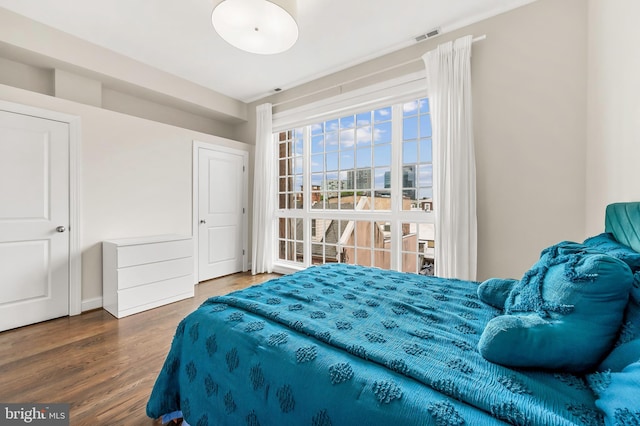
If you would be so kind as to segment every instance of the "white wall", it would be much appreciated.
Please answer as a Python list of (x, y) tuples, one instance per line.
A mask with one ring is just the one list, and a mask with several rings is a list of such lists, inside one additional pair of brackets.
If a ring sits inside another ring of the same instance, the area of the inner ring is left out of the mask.
[(3, 84), (99, 107), (110, 110), (175, 126), (232, 139), (236, 139), (236, 125), (229, 122), (210, 117), (206, 112), (201, 114), (192, 107), (179, 108), (185, 104), (174, 100), (165, 103), (166, 97), (155, 96), (158, 101), (149, 100), (148, 93), (130, 86), (126, 93), (104, 84), (101, 81), (59, 69), (44, 68), (15, 61), (0, 56), (0, 84)]
[(588, 135), (586, 177), (586, 230), (589, 235), (602, 231), (604, 220), (604, 208), (608, 203), (640, 200), (639, 170), (640, 166), (640, 29), (638, 22), (640, 15), (640, 2), (636, 0), (589, 0), (589, 45)]
[[(265, 101), (278, 102), (411, 59), (416, 59), (439, 43), (467, 34), (486, 35), (487, 39), (474, 45), (473, 66), (475, 136), (477, 151), (479, 242), (479, 279), (495, 276), (518, 276), (534, 262), (543, 247), (563, 239), (579, 240), (601, 228), (603, 205), (624, 197), (637, 198), (639, 189), (629, 181), (638, 152), (638, 97), (626, 93), (637, 93), (638, 56), (633, 54), (638, 38), (634, 20), (640, 5), (636, 0), (539, 0), (528, 5), (270, 97), (250, 105), (248, 123), (232, 130), (236, 138), (253, 142), (255, 105)], [(99, 242), (105, 238), (171, 232), (190, 233), (190, 139), (208, 141), (220, 141), (217, 137), (0, 85), (0, 98), (82, 116), (83, 121), (85, 238), (83, 298), (92, 298), (101, 295)], [(52, 90), (45, 73), (33, 69), (28, 79), (14, 73), (8, 77), (17, 86), (40, 87), (43, 92)], [(420, 69), (422, 63), (417, 62), (378, 77), (383, 80)], [(316, 100), (337, 93), (341, 89), (332, 89), (306, 100)], [(105, 98), (127, 104), (118, 93), (106, 93)], [(589, 86), (587, 91), (587, 36), (589, 36)], [(132, 103), (125, 108), (145, 109), (144, 105)], [(357, 89), (359, 83), (352, 83), (342, 91)], [(587, 92), (591, 101), (587, 126)], [(377, 79), (369, 77), (363, 84), (374, 84)], [(612, 66), (602, 62), (612, 56)]]
[[(561, 240), (582, 240), (584, 235), (587, 48), (587, 3), (583, 0), (539, 0), (528, 5), (413, 46), (256, 102), (250, 106), (249, 119), (253, 118), (256, 105), (266, 101), (277, 103), (313, 93), (306, 101), (313, 101), (377, 82), (375, 78), (367, 77), (362, 83), (350, 83), (341, 88), (331, 88), (342, 81), (347, 81), (408, 60), (417, 59), (440, 43), (467, 34), (487, 36), (486, 40), (474, 44), (472, 63), (475, 137), (477, 158), (479, 249), (478, 278), (520, 276), (538, 257), (542, 248)], [(378, 81), (413, 72), (424, 67), (420, 61), (380, 75)], [(254, 131), (254, 124), (251, 120), (242, 130), (245, 141)], [(301, 104), (299, 100), (277, 107), (281, 111)], [(324, 88), (330, 88), (323, 93), (316, 93)]]
[(0, 99), (8, 101), (75, 115), (81, 117), (81, 142), (82, 158), (81, 165), (82, 253), (82, 298), (84, 302), (93, 303), (102, 296), (102, 276), (101, 241), (106, 239), (174, 233), (191, 235), (192, 209), (192, 143), (194, 139), (219, 145), (252, 151), (251, 146), (219, 137), (180, 128), (37, 93), (0, 84)]
[(91, 43), (0, 7), (0, 57), (47, 69), (60, 69), (98, 81), (113, 89), (127, 93), (134, 91), (146, 99), (161, 103), (165, 103), (218, 120), (237, 123), (245, 120), (247, 112), (245, 103), (186, 80), (100, 46)]
[(54, 74), (49, 70), (23, 64), (0, 57), (0, 84), (4, 84), (53, 96), (55, 92)]

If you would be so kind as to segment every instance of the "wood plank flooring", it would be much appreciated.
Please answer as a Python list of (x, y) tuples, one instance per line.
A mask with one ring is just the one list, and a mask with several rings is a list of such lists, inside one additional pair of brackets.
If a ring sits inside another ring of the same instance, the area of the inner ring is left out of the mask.
[(78, 316), (62, 318), (0, 333), (0, 403), (70, 403), (70, 425), (120, 425), (127, 426), (159, 424), (148, 418), (145, 412), (146, 402), (169, 349), (174, 332), (180, 320), (195, 309), (210, 296), (226, 294), (277, 277), (274, 273), (252, 276), (248, 273), (240, 273), (205, 282), (196, 286), (195, 297), (117, 320), (103, 309), (88, 312)]

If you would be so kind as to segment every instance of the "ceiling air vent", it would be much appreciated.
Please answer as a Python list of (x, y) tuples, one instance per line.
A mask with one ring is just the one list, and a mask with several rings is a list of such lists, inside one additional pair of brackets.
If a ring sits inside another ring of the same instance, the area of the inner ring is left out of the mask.
[(418, 42), (434, 37), (440, 34), (440, 28), (435, 28), (430, 31), (426, 33), (419, 36), (415, 37), (415, 41)]

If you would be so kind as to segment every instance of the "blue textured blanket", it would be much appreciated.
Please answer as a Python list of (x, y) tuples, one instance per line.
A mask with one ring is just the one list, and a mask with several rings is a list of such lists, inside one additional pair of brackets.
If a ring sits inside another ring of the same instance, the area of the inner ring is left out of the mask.
[(160, 373), (147, 406), (147, 414), (154, 418), (180, 409), (191, 426), (218, 425), (391, 425), (468, 425), (509, 423), (519, 425), (601, 425), (603, 420), (594, 403), (594, 396), (582, 377), (566, 374), (511, 369), (488, 362), (479, 355), (476, 346), (486, 322), (501, 312), (479, 301), (476, 295), (477, 283), (422, 276), (341, 264), (315, 267), (225, 296), (210, 299), (180, 323), (164, 366)]

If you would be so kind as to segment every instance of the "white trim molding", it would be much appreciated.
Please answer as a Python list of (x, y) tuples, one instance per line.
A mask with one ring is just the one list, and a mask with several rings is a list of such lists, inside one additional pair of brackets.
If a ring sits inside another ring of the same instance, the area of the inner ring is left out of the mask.
[(101, 309), (103, 306), (103, 298), (101, 297), (97, 297), (95, 298), (87, 299), (82, 301), (82, 312), (85, 312), (97, 309)]

